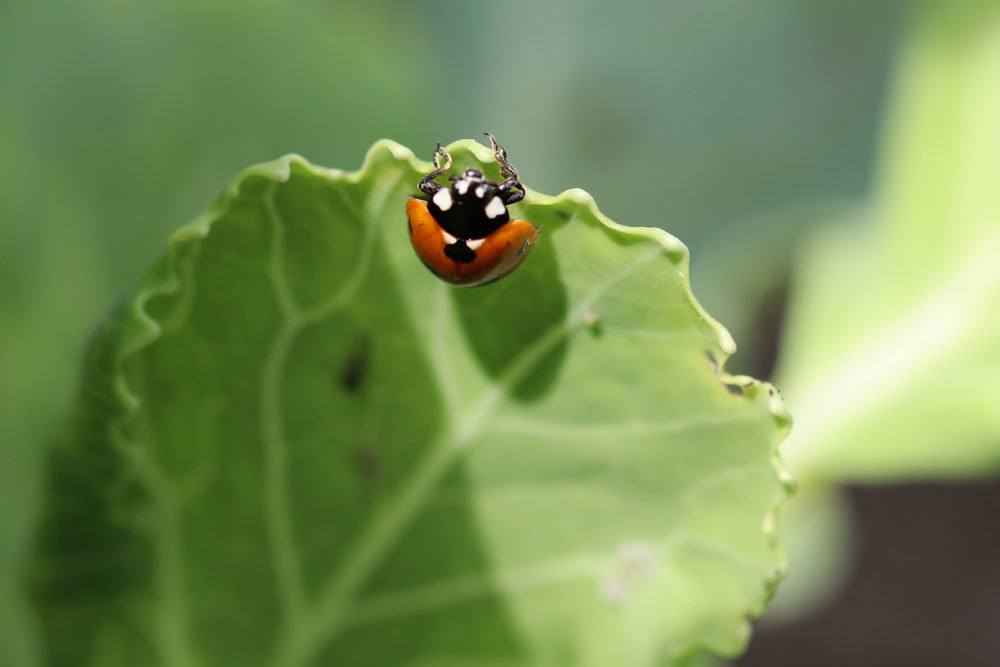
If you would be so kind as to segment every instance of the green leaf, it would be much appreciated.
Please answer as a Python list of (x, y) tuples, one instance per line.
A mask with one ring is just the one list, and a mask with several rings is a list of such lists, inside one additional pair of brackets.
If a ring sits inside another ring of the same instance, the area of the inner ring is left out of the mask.
[[(602, 216), (587, 193), (572, 189), (555, 198), (533, 193), (514, 211), (543, 228), (541, 240), (517, 272), (489, 287), (463, 290), (446, 286), (426, 271), (410, 250), (402, 206), (427, 166), (394, 142), (376, 143), (359, 173), (321, 169), (294, 155), (244, 172), (203, 218), (173, 234), (167, 256), (97, 332), (89, 350), (77, 414), (66, 440), (52, 455), (44, 524), (34, 563), (33, 588), (51, 664), (639, 665), (672, 663), (701, 648), (731, 654), (741, 649), (783, 566), (773, 538), (773, 509), (789, 492), (774, 454), (789, 422), (774, 387), (722, 371), (733, 345), (727, 333), (700, 308), (689, 290), (687, 248), (659, 229), (620, 227)], [(495, 177), (498, 171), (485, 147), (464, 140), (451, 147), (458, 169), (475, 163)]]
[(877, 200), (868, 218), (822, 232), (802, 256), (780, 376), (797, 415), (798, 428), (783, 450), (797, 475), (827, 479), (889, 479), (990, 474), (1000, 467), (1000, 415), (996, 379), (1000, 374), (1000, 145), (1000, 5), (991, 2), (926, 3), (904, 49)]

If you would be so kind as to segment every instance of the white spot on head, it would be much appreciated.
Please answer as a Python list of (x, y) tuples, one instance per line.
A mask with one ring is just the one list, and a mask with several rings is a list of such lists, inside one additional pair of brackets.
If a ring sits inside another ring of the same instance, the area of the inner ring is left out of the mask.
[(470, 186), (470, 181), (466, 179), (462, 179), (455, 182), (454, 186), (457, 192), (461, 195), (465, 195), (468, 190)]
[(476, 240), (469, 240), (465, 243), (471, 250), (476, 251), (482, 246), (486, 239), (478, 239)]
[(488, 218), (493, 219), (503, 214), (507, 210), (499, 197), (494, 196), (487, 204), (485, 208), (485, 213)]
[(441, 188), (433, 196), (432, 200), (441, 211), (446, 211), (450, 209), (453, 202), (449, 188)]
[(443, 229), (442, 230), (442, 234), (447, 244), (452, 244), (456, 242), (457, 238), (453, 236)]
[(480, 199), (484, 197), (486, 192), (487, 188), (485, 184), (478, 186), (475, 190), (475, 196)]

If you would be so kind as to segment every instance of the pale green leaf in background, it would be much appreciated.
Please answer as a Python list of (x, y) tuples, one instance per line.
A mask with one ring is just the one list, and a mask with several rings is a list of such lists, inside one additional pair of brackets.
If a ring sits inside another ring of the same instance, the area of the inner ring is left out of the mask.
[(873, 204), (822, 230), (806, 245), (798, 260), (778, 376), (796, 416), (796, 430), (781, 449), (803, 489), (784, 515), (782, 531), (793, 564), (774, 606), (774, 621), (789, 620), (824, 602), (851, 569), (850, 510), (835, 485), (844, 482), (886, 482), (995, 475), (1000, 466), (1000, 307), (1000, 121), (1000, 5), (994, 2), (926, 3), (913, 19), (901, 52)]
[[(74, 423), (51, 457), (42, 532), (32, 563), (33, 595), (50, 664), (671, 665), (702, 649), (735, 655), (748, 639), (748, 619), (760, 614), (784, 565), (773, 536), (774, 509), (789, 491), (775, 455), (789, 420), (773, 387), (722, 370), (734, 345), (725, 330), (706, 315), (689, 291), (687, 248), (662, 230), (623, 227), (606, 220), (580, 189), (550, 197), (533, 193), (514, 212), (542, 227), (542, 237), (521, 269), (493, 286), (461, 291), (437, 281), (411, 253), (402, 206), (426, 166), (397, 144), (380, 141), (358, 173), (324, 170), (294, 156), (247, 170), (200, 220), (173, 235), (167, 256), (94, 335)], [(487, 150), (471, 141), (451, 146), (458, 167), (477, 163), (496, 176)]]
[(1000, 123), (995, 112), (1000, 106), (1000, 6), (996, 3), (928, 3), (903, 51), (878, 192), (871, 213), (877, 225), (846, 224), (824, 231), (801, 255), (779, 375), (798, 418), (796, 431), (787, 444), (786, 455), (796, 475), (831, 480), (882, 480), (936, 476), (980, 476), (1000, 468), (1000, 310)]

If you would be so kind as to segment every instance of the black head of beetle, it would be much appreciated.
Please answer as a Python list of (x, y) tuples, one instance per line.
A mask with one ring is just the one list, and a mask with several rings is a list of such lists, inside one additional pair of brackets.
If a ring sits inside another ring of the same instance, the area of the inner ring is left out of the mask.
[(508, 222), (510, 218), (507, 206), (522, 200), (525, 194), (516, 169), (508, 162), (506, 151), (490, 133), (484, 133), (490, 140), (496, 158), (501, 167), (502, 182), (488, 181), (480, 170), (469, 168), (461, 175), (450, 175), (451, 185), (446, 187), (436, 183), (434, 179), (450, 169), (452, 164), (451, 156), (438, 144), (434, 155), (435, 168), (421, 180), (418, 187), (428, 198), (428, 211), (446, 232), (458, 240), (471, 240), (484, 238)]

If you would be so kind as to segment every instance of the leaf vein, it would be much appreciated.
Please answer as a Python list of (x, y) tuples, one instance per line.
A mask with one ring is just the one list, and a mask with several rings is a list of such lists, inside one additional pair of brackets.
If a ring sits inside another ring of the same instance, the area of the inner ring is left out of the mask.
[(404, 529), (426, 503), (436, 484), (449, 467), (480, 433), (486, 421), (501, 401), (555, 345), (575, 331), (584, 323), (586, 314), (605, 294), (641, 268), (662, 255), (665, 249), (657, 243), (648, 252), (596, 285), (571, 312), (565, 320), (553, 326), (515, 359), (491, 388), (477, 401), (469, 417), (459, 428), (441, 435), (432, 445), (426, 457), (416, 468), (408, 484), (393, 498), (376, 510), (366, 530), (352, 546), (344, 559), (345, 566), (322, 587), (313, 612), (287, 637), (278, 653), (278, 664), (299, 665), (307, 663), (325, 642), (329, 642), (341, 633), (350, 621), (349, 612), (353, 603), (353, 597), (374, 569), (380, 564)]
[(154, 508), (157, 526), (152, 532), (153, 549), (158, 566), (156, 570), (156, 590), (159, 600), (159, 607), (156, 617), (156, 639), (164, 664), (173, 665), (195, 665), (199, 664), (194, 652), (194, 646), (188, 631), (188, 620), (185, 590), (180, 521), (181, 505), (169, 478), (150, 456), (147, 450), (131, 442), (117, 429), (111, 429), (111, 440), (116, 448), (129, 463), (138, 480), (148, 491)]
[(281, 319), (278, 329), (266, 354), (260, 377), (260, 426), (264, 449), (265, 503), (266, 525), (277, 584), (277, 590), (286, 624), (295, 625), (305, 612), (305, 597), (302, 577), (291, 518), (287, 471), (287, 459), (288, 447), (284, 430), (281, 400), (281, 382), (291, 345), (298, 329), (298, 308), (287, 281), (284, 262), (284, 241), (286, 226), (273, 200), (279, 183), (273, 182), (265, 195), (265, 204), (272, 229), (269, 275)]
[(573, 439), (598, 439), (612, 437), (655, 435), (681, 432), (699, 427), (724, 425), (745, 420), (759, 419), (759, 415), (750, 412), (727, 415), (713, 414), (697, 415), (685, 418), (659, 421), (632, 420), (616, 422), (568, 422), (548, 421), (532, 418), (506, 416), (495, 420), (489, 430), (495, 432), (530, 436)]

